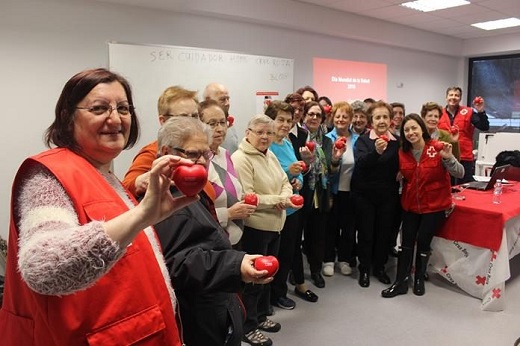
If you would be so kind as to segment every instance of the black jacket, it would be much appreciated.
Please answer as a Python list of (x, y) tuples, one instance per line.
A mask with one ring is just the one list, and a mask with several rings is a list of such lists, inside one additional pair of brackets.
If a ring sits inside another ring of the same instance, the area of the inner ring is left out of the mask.
[[(163, 251), (167, 266), (179, 304), (181, 324), (185, 344), (189, 346), (200, 345), (240, 345), (244, 315), (241, 303), (237, 294), (241, 286), (241, 263), (245, 253), (232, 249), (225, 231), (213, 217), (200, 200), (181, 209), (165, 220), (155, 226)], [(180, 195), (174, 187), (171, 194)], [(230, 326), (232, 333), (227, 336)]]

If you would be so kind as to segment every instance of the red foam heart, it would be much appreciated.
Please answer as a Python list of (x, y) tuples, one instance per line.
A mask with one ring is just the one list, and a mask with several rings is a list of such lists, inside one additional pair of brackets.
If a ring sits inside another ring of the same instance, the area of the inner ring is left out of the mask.
[(483, 103), (483, 98), (480, 96), (478, 96), (474, 98), (473, 103), (475, 104), (479, 104)]
[(292, 195), (290, 198), (292, 204), (299, 206), (303, 205), (304, 201), (304, 198), (300, 195)]
[(389, 140), (388, 136), (384, 135), (382, 135), (378, 137), (386, 142), (390, 141)]
[(459, 131), (459, 128), (456, 126), (451, 126), (450, 128), (450, 132), (452, 135), (456, 135)]
[(233, 125), (235, 120), (233, 116), (229, 115), (228, 115), (227, 119), (228, 123), (228, 127), (234, 126)]
[(302, 172), (308, 171), (307, 170), (308, 168), (305, 162), (303, 161), (299, 161), (301, 168)]
[(257, 195), (253, 193), (249, 193), (244, 196), (244, 203), (247, 204), (257, 206), (258, 204), (258, 197)]
[(176, 186), (184, 195), (189, 196), (193, 196), (199, 193), (203, 189), (207, 182), (208, 175), (206, 170), (204, 166), (197, 164), (195, 164), (190, 166), (182, 165), (176, 168), (172, 174), (172, 178)]
[(311, 141), (307, 142), (306, 141), (306, 146), (311, 152), (315, 152), (314, 151), (316, 144), (315, 142)]
[(336, 140), (336, 141), (334, 145), (337, 149), (342, 149), (344, 148), (346, 144), (344, 143), (346, 142), (340, 139)]
[(437, 141), (433, 143), (433, 146), (435, 150), (439, 152), (439, 151), (443, 150), (444, 146), (444, 143)]
[(259, 257), (254, 260), (254, 268), (260, 271), (265, 270), (268, 272), (267, 276), (270, 277), (274, 276), (278, 270), (279, 266), (279, 263), (276, 257), (272, 256), (261, 256), (263, 257)]

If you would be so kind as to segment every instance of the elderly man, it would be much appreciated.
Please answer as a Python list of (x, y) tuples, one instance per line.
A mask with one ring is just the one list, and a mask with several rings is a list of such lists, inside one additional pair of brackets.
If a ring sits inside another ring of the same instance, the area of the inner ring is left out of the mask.
[[(227, 89), (224, 85), (217, 83), (211, 83), (206, 86), (203, 94), (205, 101), (210, 99), (218, 102), (220, 106), (224, 109), (227, 120), (229, 116), (230, 100), (229, 93)], [(238, 136), (235, 128), (228, 121), (229, 126), (227, 131), (225, 140), (221, 146), (227, 149), (232, 155), (238, 148)]]

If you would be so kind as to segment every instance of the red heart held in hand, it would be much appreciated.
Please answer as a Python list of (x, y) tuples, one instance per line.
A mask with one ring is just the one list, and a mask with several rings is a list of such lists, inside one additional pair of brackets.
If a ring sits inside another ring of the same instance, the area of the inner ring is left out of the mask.
[(259, 257), (254, 260), (254, 268), (260, 271), (267, 270), (268, 272), (267, 276), (270, 277), (274, 276), (278, 270), (279, 266), (279, 263), (276, 257), (272, 256), (261, 256), (263, 257)]
[(172, 174), (172, 178), (176, 186), (184, 195), (189, 196), (193, 196), (199, 193), (203, 189), (207, 182), (208, 175), (206, 170), (204, 166), (197, 164), (195, 164), (190, 166), (182, 165), (176, 168)]
[(244, 203), (247, 204), (257, 206), (258, 204), (258, 197), (257, 195), (253, 193), (249, 193), (244, 196)]
[(458, 127), (454, 125), (455, 126), (451, 126), (450, 128), (450, 132), (452, 135), (456, 135), (459, 131), (459, 128)]
[(483, 103), (483, 98), (480, 96), (478, 96), (474, 98), (473, 103), (475, 104), (479, 104)]
[(337, 149), (342, 149), (344, 148), (346, 144), (345, 141), (341, 140), (341, 138), (337, 140), (336, 141), (334, 145)]
[(302, 172), (303, 172), (307, 171), (307, 167), (308, 168), (305, 162), (303, 161), (299, 161), (301, 168)]
[(299, 206), (303, 205), (304, 201), (304, 198), (300, 195), (292, 195), (290, 198), (292, 204)]
[(442, 150), (443, 150), (444, 146), (444, 143), (439, 141), (435, 141), (433, 144), (434, 149), (438, 152)]
[(311, 141), (307, 142), (306, 143), (306, 147), (311, 151), (309, 152), (314, 152), (314, 151), (316, 144), (315, 142)]
[(233, 116), (229, 115), (228, 115), (227, 119), (228, 123), (228, 127), (232, 127), (234, 123), (235, 120)]
[(384, 135), (382, 135), (378, 137), (386, 142), (390, 141), (389, 140), (388, 136)]
[(324, 112), (328, 114), (329, 113), (331, 112), (332, 108), (332, 106), (328, 105), (327, 105), (323, 106), (323, 108)]

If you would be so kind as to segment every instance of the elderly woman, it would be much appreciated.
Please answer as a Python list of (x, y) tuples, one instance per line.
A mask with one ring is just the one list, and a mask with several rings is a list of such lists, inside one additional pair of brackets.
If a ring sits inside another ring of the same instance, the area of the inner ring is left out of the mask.
[(331, 190), (333, 197), (333, 204), (331, 213), (330, 224), (327, 230), (323, 271), (324, 276), (333, 276), (336, 255), (340, 271), (343, 275), (351, 275), (352, 271), (352, 267), (356, 267), (356, 260), (354, 252), (356, 237), (354, 223), (355, 214), (353, 201), (350, 192), (350, 183), (354, 167), (354, 143), (352, 133), (350, 127), (353, 116), (353, 110), (348, 102), (337, 102), (332, 108), (332, 116), (334, 127), (326, 136), (334, 142), (340, 139), (344, 141), (343, 147), (340, 148), (341, 157), (339, 166), (339, 173), (331, 178)]
[(353, 109), (353, 118), (351, 124), (351, 130), (353, 142), (354, 144), (360, 136), (370, 131), (371, 120), (368, 111), (368, 107), (366, 103), (360, 100), (356, 100), (350, 104)]
[(457, 159), (460, 159), (460, 151), (458, 139), (459, 139), (459, 133), (458, 128), (452, 133), (438, 128), (439, 120), (442, 115), (442, 107), (438, 104), (434, 102), (428, 102), (423, 104), (421, 110), (421, 116), (425, 123), (428, 133), (432, 139), (439, 140), (444, 142), (448, 142), (452, 144), (452, 151), (454, 155)]
[[(232, 156), (237, 172), (245, 193), (255, 193), (258, 197), (258, 207), (255, 213), (245, 220), (244, 233), (242, 237), (242, 247), (245, 252), (277, 256), (280, 242), (280, 234), (286, 219), (286, 208), (298, 209), (300, 207), (293, 204), (290, 199), (293, 189), (277, 158), (269, 148), (275, 136), (273, 120), (264, 114), (255, 116), (249, 121), (245, 137), (240, 144), (238, 149)], [(281, 330), (281, 325), (266, 318), (270, 305), (270, 286), (246, 284), (243, 291), (243, 300), (247, 315), (245, 324), (243, 341), (253, 345), (258, 344), (269, 345), (273, 342), (266, 336), (260, 331), (275, 332)]]
[[(277, 100), (270, 103), (265, 112), (265, 114), (274, 120), (274, 139), (269, 149), (276, 155), (292, 186), (295, 193), (301, 189), (303, 181), (302, 168), (301, 162), (297, 160), (293, 147), (288, 137), (288, 133), (292, 127), (294, 108), (288, 103)], [(280, 244), (280, 249), (278, 258), (280, 266), (278, 271), (271, 285), (271, 304), (280, 308), (290, 310), (294, 308), (296, 304), (293, 300), (287, 297), (287, 293), (288, 289), (287, 284), (288, 275), (293, 263), (294, 253), (297, 244), (301, 244), (301, 235), (298, 231), (300, 212), (294, 209), (286, 209), (287, 216), (281, 233)]]
[(226, 228), (231, 244), (236, 248), (240, 248), (239, 242), (243, 233), (244, 219), (254, 212), (256, 206), (246, 204), (241, 201), (243, 193), (230, 153), (224, 148), (220, 146), (225, 140), (227, 128), (227, 119), (224, 111), (216, 101), (212, 100), (208, 100), (200, 103), (200, 107), (201, 121), (209, 125), (213, 132), (210, 147), (214, 155), (209, 166), (208, 179), (214, 187), (215, 193), (215, 208), (218, 219), (222, 227)]
[(374, 276), (382, 283), (387, 284), (391, 282), (385, 271), (385, 266), (389, 253), (389, 247), (392, 230), (395, 220), (396, 204), (399, 203), (398, 194), (399, 185), (397, 177), (399, 166), (398, 152), (399, 142), (389, 131), (393, 113), (392, 106), (382, 101), (377, 101), (368, 109), (372, 119), (373, 128), (370, 132), (359, 137), (356, 143), (354, 152), (355, 164), (351, 182), (351, 189), (355, 201), (356, 213), (356, 223), (358, 231), (358, 242), (357, 251), (359, 262), (359, 276), (358, 280), (361, 287), (368, 287), (370, 283), (369, 273), (372, 270)]
[(309, 131), (310, 141), (314, 146), (308, 144), (307, 148), (312, 148), (312, 163), (305, 177), (304, 185), (301, 192), (305, 199), (304, 210), (305, 219), (304, 228), (305, 249), (311, 273), (311, 279), (317, 288), (322, 288), (326, 285), (321, 273), (324, 254), (326, 237), (322, 230), (328, 228), (328, 214), (331, 210), (332, 202), (329, 177), (338, 172), (340, 163), (341, 151), (333, 146), (332, 140), (325, 136), (322, 125), (326, 115), (319, 103), (312, 101), (305, 104), (303, 126)]
[(138, 124), (129, 83), (120, 76), (104, 69), (96, 69), (79, 72), (67, 82), (56, 105), (55, 119), (46, 132), (46, 143), (57, 147), (27, 159), (19, 169), (13, 185), (9, 246), (3, 307), (0, 311), (0, 333), (3, 345), (66, 345), (111, 344), (116, 340), (121, 343), (132, 344), (146, 339), (150, 344), (181, 345), (174, 314), (175, 302), (172, 288), (153, 228), (148, 226), (166, 219), (176, 210), (197, 199), (193, 197), (173, 197), (169, 191), (171, 172), (180, 164), (193, 165), (191, 161), (168, 155), (154, 161), (150, 171), (148, 189), (139, 205), (130, 196), (110, 169), (112, 162), (123, 149), (131, 147), (138, 138)]
[[(256, 257), (232, 249), (226, 233), (209, 211), (204, 194), (200, 194), (200, 200), (177, 211), (170, 217), (155, 226), (165, 256), (166, 262), (179, 303), (184, 340), (186, 345), (240, 345), (244, 314), (237, 294), (242, 282), (268, 283), (273, 279), (264, 277), (267, 272), (254, 270), (253, 261)], [(188, 159), (199, 165), (208, 166), (213, 155), (208, 143), (212, 135), (211, 128), (196, 119), (187, 117), (171, 117), (159, 130), (158, 139), (159, 155), (175, 154)], [(170, 192), (175, 196), (182, 194), (173, 185)]]

